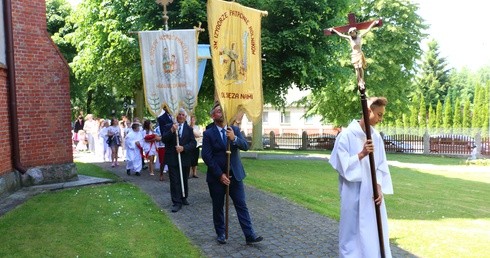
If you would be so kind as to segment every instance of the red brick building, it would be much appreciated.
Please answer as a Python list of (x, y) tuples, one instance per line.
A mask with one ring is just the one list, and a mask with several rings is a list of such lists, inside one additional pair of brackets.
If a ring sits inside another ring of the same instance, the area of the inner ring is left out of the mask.
[(23, 186), (77, 180), (77, 173), (73, 161), (71, 141), (69, 68), (66, 62), (47, 32), (45, 0), (2, 0), (2, 26), (0, 36), (0, 157), (0, 196), (18, 189)]

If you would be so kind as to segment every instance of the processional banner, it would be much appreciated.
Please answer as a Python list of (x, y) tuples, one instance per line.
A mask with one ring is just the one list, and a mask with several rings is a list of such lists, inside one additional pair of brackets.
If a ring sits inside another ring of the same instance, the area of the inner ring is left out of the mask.
[(148, 108), (152, 115), (157, 116), (165, 105), (168, 106), (169, 110), (172, 114), (177, 114), (180, 108), (184, 108), (188, 113), (192, 114), (197, 103), (197, 97), (199, 89), (198, 84), (198, 76), (197, 61), (198, 57), (197, 30), (193, 29), (187, 30), (153, 31), (145, 31), (139, 32), (139, 39), (145, 96), (145, 100)]
[(216, 93), (226, 119), (229, 124), (233, 124), (235, 117), (241, 112), (245, 112), (248, 118), (254, 122), (261, 117), (263, 105), (262, 80), (261, 47), (261, 17), (265, 12), (247, 7), (245, 7), (235, 2), (229, 2), (218, 0), (209, 0), (207, 4), (207, 11), (213, 69)]

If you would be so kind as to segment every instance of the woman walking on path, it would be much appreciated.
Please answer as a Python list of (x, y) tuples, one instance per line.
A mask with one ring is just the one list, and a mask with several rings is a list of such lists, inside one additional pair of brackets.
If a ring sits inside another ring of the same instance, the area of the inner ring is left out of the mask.
[(111, 156), (112, 167), (118, 166), (118, 151), (119, 147), (121, 144), (121, 131), (119, 127), (118, 120), (115, 118), (113, 118), (110, 125), (107, 130), (107, 143), (111, 150), (112, 151)]

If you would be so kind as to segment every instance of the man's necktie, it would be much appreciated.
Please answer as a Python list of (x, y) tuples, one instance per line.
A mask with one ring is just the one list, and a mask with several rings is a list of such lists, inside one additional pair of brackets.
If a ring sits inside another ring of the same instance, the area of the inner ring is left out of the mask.
[(222, 134), (222, 140), (225, 146), (226, 146), (227, 141), (226, 136), (226, 130), (224, 129), (221, 130)]

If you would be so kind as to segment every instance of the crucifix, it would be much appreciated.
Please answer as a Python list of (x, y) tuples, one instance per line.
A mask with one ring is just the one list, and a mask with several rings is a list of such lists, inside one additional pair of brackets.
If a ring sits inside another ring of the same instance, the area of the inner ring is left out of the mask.
[[(378, 27), (382, 26), (382, 20), (377, 20), (357, 23), (355, 15), (352, 13), (348, 14), (349, 23), (346, 25), (330, 28), (324, 30), (324, 35), (328, 36), (336, 34), (348, 40), (352, 49), (351, 56), (351, 60), (356, 72), (357, 81), (361, 102), (365, 127), (365, 130), (367, 141), (372, 139), (371, 135), (367, 102), (365, 91), (366, 90), (364, 78), (364, 70), (366, 67), (365, 57), (361, 49), (362, 43), (362, 38), (371, 28), (376, 26)], [(385, 252), (382, 225), (380, 206), (375, 203), (374, 205), (376, 214), (376, 218), (380, 252), (382, 258), (386, 256)], [(378, 195), (374, 156), (373, 152), (369, 152), (369, 160), (371, 176), (372, 187), (374, 199), (378, 199), (379, 193)], [(365, 30), (358, 35), (357, 30)]]
[[(366, 67), (366, 63), (364, 55), (361, 48), (362, 46), (362, 39), (365, 34), (370, 31), (371, 28), (377, 26), (377, 27), (382, 26), (382, 20), (376, 20), (367, 22), (363, 22), (357, 23), (355, 15), (351, 12), (348, 17), (349, 24), (343, 26), (330, 28), (323, 31), (326, 36), (336, 34), (343, 38), (347, 39), (349, 42), (352, 50), (351, 55), (351, 61), (355, 69), (357, 77), (358, 85), (361, 89), (365, 85), (364, 78), (364, 70)], [(361, 33), (358, 33), (359, 30), (365, 30)]]
[(167, 5), (168, 5), (174, 1), (172, 0), (156, 0), (156, 2), (162, 5), (163, 5), (164, 8), (163, 13), (164, 14), (163, 19), (164, 17), (165, 30), (169, 31), (168, 30), (168, 22), (169, 16), (167, 14)]

